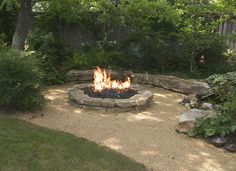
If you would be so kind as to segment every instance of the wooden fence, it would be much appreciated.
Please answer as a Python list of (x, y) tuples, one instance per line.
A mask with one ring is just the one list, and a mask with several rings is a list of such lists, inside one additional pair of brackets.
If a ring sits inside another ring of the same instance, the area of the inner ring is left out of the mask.
[[(62, 24), (60, 27), (60, 31), (59, 35), (62, 40), (63, 40), (68, 44), (72, 46), (77, 49), (80, 49), (83, 43), (95, 43), (96, 41), (96, 37), (90, 32), (85, 29), (84, 29), (78, 25), (74, 24)], [(110, 31), (110, 32), (107, 36), (107, 40), (110, 41), (115, 41), (119, 42), (123, 40), (128, 36), (130, 32), (129, 30), (119, 29), (114, 29)]]
[(231, 22), (223, 22), (225, 23), (221, 23), (218, 28), (220, 35), (224, 36), (225, 38), (226, 36), (226, 43), (229, 47), (230, 49), (235, 50), (236, 50), (236, 40), (231, 40), (230, 38), (231, 34), (236, 32), (236, 24)]
[[(62, 39), (68, 44), (72, 46), (77, 49), (80, 49), (83, 43), (95, 43), (96, 39), (94, 35), (90, 32), (85, 29), (82, 28), (75, 24), (61, 24), (60, 27), (60, 31), (59, 35), (61, 39)], [(231, 49), (236, 51), (236, 40), (230, 40), (229, 37), (233, 32), (236, 32), (236, 24), (229, 22), (224, 22), (218, 26), (218, 30), (220, 34), (220, 35), (224, 36), (227, 38), (226, 43), (229, 47)], [(130, 31), (126, 30), (117, 29), (113, 29), (107, 36), (107, 40), (111, 41), (115, 41), (119, 42), (125, 39), (129, 35)]]

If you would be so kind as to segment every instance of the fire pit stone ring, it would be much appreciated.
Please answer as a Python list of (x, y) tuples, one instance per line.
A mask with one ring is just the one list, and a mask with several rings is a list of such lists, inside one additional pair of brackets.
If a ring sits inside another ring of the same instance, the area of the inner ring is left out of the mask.
[(69, 89), (68, 93), (70, 100), (76, 104), (80, 107), (87, 110), (99, 110), (109, 112), (126, 112), (135, 110), (138, 111), (143, 110), (150, 104), (153, 97), (153, 96), (152, 92), (145, 90), (143, 90), (140, 86), (136, 85), (132, 85), (131, 89), (132, 88), (135, 89), (138, 93), (132, 96), (133, 97), (123, 99), (103, 98), (91, 97), (86, 94), (83, 89), (87, 87), (91, 87), (93, 85), (91, 84), (78, 84), (73, 86), (73, 88)]

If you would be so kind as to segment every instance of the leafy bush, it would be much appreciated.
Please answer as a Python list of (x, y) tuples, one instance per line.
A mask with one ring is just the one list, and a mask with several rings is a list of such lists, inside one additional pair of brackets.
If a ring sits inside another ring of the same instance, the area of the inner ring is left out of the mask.
[(44, 97), (42, 94), (42, 88), (43, 88), (41, 80), (41, 74), (37, 67), (36, 60), (31, 56), (27, 56), (20, 52), (9, 49), (0, 49), (0, 102), (0, 106), (7, 109), (11, 109), (11, 108), (23, 110), (31, 110), (44, 107), (45, 102)]
[(52, 33), (43, 33), (35, 32), (28, 37), (27, 42), (27, 52), (33, 53), (37, 57), (39, 61), (39, 65), (40, 69), (44, 72), (43, 79), (46, 84), (57, 84), (64, 83), (66, 70), (65, 69), (65, 64), (69, 59), (72, 55), (73, 53), (72, 49), (67, 46), (62, 42), (60, 40), (56, 39)]
[(218, 135), (223, 136), (227, 135), (236, 131), (236, 122), (234, 122), (230, 116), (224, 115), (218, 115), (217, 117), (211, 118), (197, 118), (195, 123), (195, 127), (192, 129), (188, 131), (188, 136), (193, 137), (200, 136), (204, 136), (202, 137), (206, 138), (210, 136)]
[(102, 45), (99, 41), (97, 44), (84, 44), (81, 49), (80, 51), (74, 52), (73, 56), (68, 62), (66, 65), (69, 69), (92, 69), (98, 66), (109, 68), (117, 68), (115, 69), (122, 68), (128, 68), (129, 64), (127, 58), (124, 58), (122, 53), (119, 48), (119, 46), (115, 43), (117, 42), (110, 42), (106, 41), (108, 42), (103, 42)]
[(228, 100), (222, 103), (220, 109), (221, 113), (228, 115), (232, 117), (232, 119), (236, 120), (236, 86), (232, 92), (231, 90), (232, 95), (231, 93), (230, 96), (229, 95)]
[(7, 44), (5, 40), (6, 40), (6, 35), (4, 34), (0, 34), (0, 49), (2, 50), (7, 48)]
[(5, 39), (7, 44), (10, 44), (12, 40), (12, 39), (15, 29), (16, 22), (18, 14), (18, 10), (19, 8), (16, 1), (12, 1), (0, 0), (0, 27), (0, 34), (4, 33), (5, 35)]
[(107, 55), (104, 49), (96, 47), (97, 46), (92, 46), (88, 44), (85, 44), (83, 48), (82, 48), (80, 52), (75, 52), (72, 58), (72, 61), (68, 61), (70, 62), (69, 65), (71, 65), (72, 68), (81, 69), (96, 68), (94, 67), (99, 66), (103, 67), (107, 66), (107, 58), (106, 60)]
[(231, 101), (232, 97), (234, 97), (234, 95), (236, 91), (236, 72), (228, 72), (230, 73), (222, 74), (215, 74), (207, 78), (206, 81), (209, 84), (213, 91), (213, 94), (211, 94), (210, 99), (211, 99), (218, 103), (222, 103), (227, 101)]
[(217, 111), (221, 114), (216, 116), (218, 117), (213, 118), (200, 118), (196, 120), (196, 122), (195, 127), (188, 132), (189, 137), (190, 136), (202, 136), (206, 138), (207, 137), (217, 135), (225, 136), (236, 131), (236, 72), (229, 72), (231, 73), (221, 74), (215, 74), (211, 76), (206, 79), (207, 83), (212, 87), (213, 93), (206, 96), (201, 99), (204, 100), (209, 100), (218, 104), (219, 103), (220, 104), (219, 111)]

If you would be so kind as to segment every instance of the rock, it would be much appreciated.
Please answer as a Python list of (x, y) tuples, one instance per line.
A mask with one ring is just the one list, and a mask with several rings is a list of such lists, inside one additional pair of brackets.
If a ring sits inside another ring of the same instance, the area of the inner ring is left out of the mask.
[(190, 102), (194, 103), (198, 102), (198, 99), (196, 94), (191, 94), (189, 95), (188, 96), (188, 97), (190, 101)]
[(228, 151), (235, 153), (236, 151), (236, 144), (232, 143), (228, 143), (224, 146), (224, 150), (225, 149)]
[(214, 117), (216, 116), (216, 112), (212, 111), (197, 109), (192, 109), (182, 114), (179, 118), (179, 128), (181, 129), (185, 129), (186, 131), (194, 127), (195, 126), (195, 122), (196, 118), (203, 117)]
[(227, 141), (227, 138), (220, 136), (215, 136), (208, 138), (209, 142), (210, 143), (217, 147), (221, 147), (225, 145)]
[(104, 98), (101, 102), (101, 106), (105, 107), (109, 107), (110, 108), (115, 106), (115, 99)]
[(115, 99), (115, 104), (117, 107), (124, 108), (135, 107), (136, 105), (136, 101), (135, 100), (127, 99)]
[(89, 97), (81, 99), (78, 103), (84, 105), (93, 106), (100, 107), (102, 102), (102, 99), (98, 98)]
[[(191, 94), (195, 94), (199, 96), (202, 96), (208, 94), (212, 91), (209, 85), (205, 82), (198, 81), (196, 80), (184, 79), (173, 76), (161, 75), (153, 75), (146, 73), (133, 73), (130, 71), (124, 71), (120, 72), (116, 71), (112, 71), (108, 70), (108, 72), (111, 72), (112, 76), (112, 78), (122, 78), (124, 75), (129, 76), (132, 78), (132, 83), (139, 83), (152, 85), (160, 87), (171, 90), (189, 95)], [(71, 70), (67, 75), (68, 81), (88, 82), (93, 80), (93, 74), (94, 70)]]
[(133, 75), (133, 83), (146, 83), (147, 81), (144, 74), (140, 73), (136, 73), (134, 74)]
[(213, 104), (209, 103), (203, 103), (201, 106), (202, 109), (207, 110), (214, 110), (215, 108)]
[(140, 90), (140, 91), (137, 92), (140, 94), (137, 94), (128, 99), (115, 99), (115, 105), (118, 107), (124, 108), (135, 107), (140, 107), (148, 105), (151, 101), (153, 97), (153, 96), (152, 92), (143, 90), (145, 91)]
[(189, 101), (190, 99), (190, 104), (191, 108), (199, 108), (199, 101), (196, 94), (190, 94), (189, 96), (188, 94)]
[(70, 100), (76, 102), (74, 101), (79, 101), (81, 98), (85, 96), (83, 91), (76, 88), (71, 88), (73, 89), (69, 89), (68, 93)]
[(195, 126), (195, 121), (190, 121), (188, 122), (181, 123), (177, 126), (179, 127), (175, 130), (178, 132), (183, 133), (187, 132), (187, 131)]
[(207, 83), (198, 81), (197, 80), (183, 79), (174, 76), (158, 75), (152, 75), (153, 79), (153, 84), (156, 86), (162, 87), (166, 89), (168, 89), (186, 94), (188, 95), (193, 94), (199, 95), (201, 96), (209, 93), (210, 91), (211, 93), (211, 89), (210, 87)]
[(184, 96), (179, 103), (183, 105), (188, 104), (186, 103), (191, 103), (190, 98), (189, 100), (188, 96)]
[(90, 97), (86, 94), (84, 92), (82, 89), (88, 86), (91, 86), (91, 84), (78, 84), (73, 86), (73, 88), (69, 89), (68, 94), (71, 101), (75, 102), (75, 104), (84, 109), (92, 109), (97, 110), (101, 109), (104, 111), (117, 111), (115, 112), (121, 111), (119, 112), (125, 111), (129, 111), (132, 109), (136, 111), (141, 110), (142, 110), (149, 105), (153, 97), (153, 93), (149, 91), (139, 89), (137, 92), (139, 93), (131, 97), (126, 99), (118, 99), (102, 98), (98, 98)]
[(197, 98), (196, 95), (197, 94), (190, 94), (192, 95), (184, 96), (183, 96), (182, 100), (178, 103), (181, 104), (189, 108), (198, 108), (199, 107), (199, 103)]

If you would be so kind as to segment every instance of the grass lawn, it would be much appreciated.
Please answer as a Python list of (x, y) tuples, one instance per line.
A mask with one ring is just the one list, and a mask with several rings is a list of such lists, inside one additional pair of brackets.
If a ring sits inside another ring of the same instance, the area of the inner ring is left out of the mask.
[(42, 171), (55, 171), (53, 170), (69, 171), (73, 170), (80, 171), (137, 171), (146, 170), (144, 166), (126, 157), (107, 148), (98, 145), (85, 139), (79, 138), (72, 135), (43, 128), (12, 118), (0, 116), (0, 171), (16, 171), (21, 170), (26, 171), (30, 170), (35, 171), (39, 170)]

